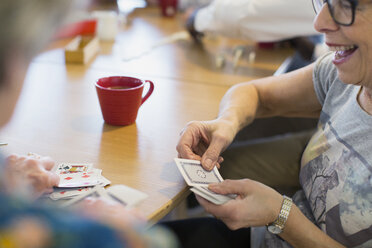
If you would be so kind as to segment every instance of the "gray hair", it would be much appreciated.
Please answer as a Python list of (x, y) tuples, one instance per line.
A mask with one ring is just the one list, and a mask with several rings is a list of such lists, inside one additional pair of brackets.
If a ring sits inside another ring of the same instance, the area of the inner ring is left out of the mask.
[(10, 57), (12, 52), (17, 51), (17, 53), (24, 55), (26, 60), (30, 60), (34, 56), (35, 56), (57, 30), (63, 18), (71, 7), (73, 0), (1, 0), (0, 3), (0, 88), (3, 84), (6, 67), (6, 60)]

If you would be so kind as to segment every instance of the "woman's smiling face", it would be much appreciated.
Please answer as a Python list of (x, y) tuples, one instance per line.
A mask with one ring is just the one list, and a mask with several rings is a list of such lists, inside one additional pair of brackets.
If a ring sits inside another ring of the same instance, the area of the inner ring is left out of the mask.
[[(356, 7), (354, 23), (350, 26), (342, 26), (335, 23), (330, 14), (328, 5), (324, 4), (323, 8), (318, 14), (315, 20), (314, 25), (316, 30), (325, 34), (325, 43), (329, 46), (330, 50), (335, 52), (334, 55), (333, 62), (337, 68), (339, 77), (344, 83), (357, 85), (361, 85), (372, 88), (372, 3), (370, 0), (366, 1), (359, 1), (359, 5)], [(343, 2), (347, 0), (339, 0)]]

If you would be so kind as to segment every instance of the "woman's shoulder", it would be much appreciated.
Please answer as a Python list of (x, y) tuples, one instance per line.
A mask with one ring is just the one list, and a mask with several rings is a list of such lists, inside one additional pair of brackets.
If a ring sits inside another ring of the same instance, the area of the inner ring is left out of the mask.
[(334, 54), (333, 52), (329, 52), (323, 55), (324, 56), (319, 57), (315, 63), (314, 72), (314, 77), (315, 77), (322, 81), (327, 81), (331, 80), (331, 81), (337, 78), (337, 70), (332, 61)]
[(334, 52), (329, 52), (318, 58), (318, 59), (315, 63), (313, 74), (313, 81), (315, 90), (318, 97), (322, 105), (323, 105), (326, 98), (330, 96), (335, 96), (343, 94), (347, 94), (346, 92), (352, 93), (355, 89), (356, 86), (343, 83), (339, 78), (336, 66), (332, 62), (334, 56)]

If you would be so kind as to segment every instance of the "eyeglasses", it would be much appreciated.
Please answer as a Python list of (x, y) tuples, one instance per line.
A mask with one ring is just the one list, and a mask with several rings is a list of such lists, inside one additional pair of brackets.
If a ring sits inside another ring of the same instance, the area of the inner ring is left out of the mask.
[(316, 13), (320, 12), (324, 4), (327, 3), (330, 14), (332, 18), (337, 24), (345, 26), (349, 26), (353, 24), (355, 17), (355, 11), (358, 4), (358, 0), (312, 0), (313, 6)]

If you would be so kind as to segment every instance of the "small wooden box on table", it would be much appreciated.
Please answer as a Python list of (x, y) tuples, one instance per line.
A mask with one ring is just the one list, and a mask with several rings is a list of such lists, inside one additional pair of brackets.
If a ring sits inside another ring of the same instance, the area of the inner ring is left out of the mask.
[(76, 36), (65, 48), (65, 62), (68, 63), (78, 63), (85, 64), (88, 62), (98, 53), (99, 49), (99, 42), (97, 37), (87, 36)]

